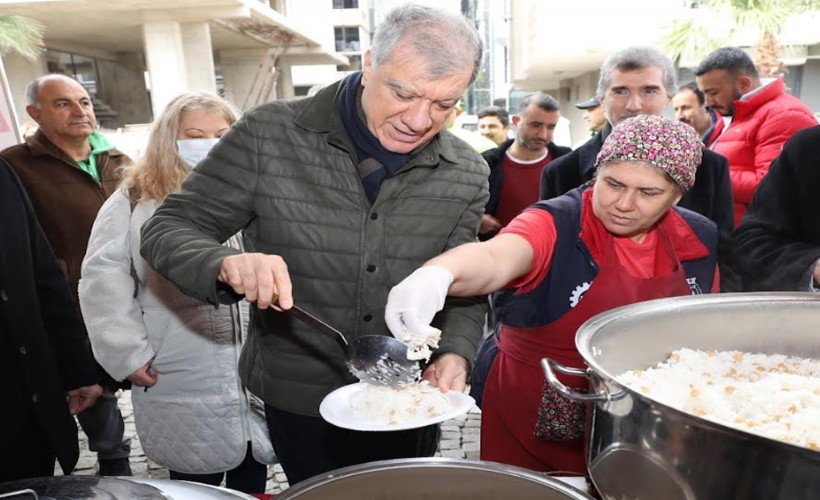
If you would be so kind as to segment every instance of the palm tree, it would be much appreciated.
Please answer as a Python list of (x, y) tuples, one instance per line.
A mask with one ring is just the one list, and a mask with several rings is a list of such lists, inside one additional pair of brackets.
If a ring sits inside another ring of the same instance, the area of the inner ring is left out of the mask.
[(673, 21), (661, 42), (663, 49), (675, 60), (684, 65), (688, 65), (701, 60), (713, 50), (728, 45), (737, 33), (757, 33), (758, 42), (755, 46), (755, 63), (761, 76), (774, 76), (782, 74), (784, 66), (778, 55), (779, 49), (777, 39), (789, 17), (820, 7), (820, 0), (694, 0), (690, 15), (687, 19)]
[(0, 18), (0, 52), (15, 52), (29, 59), (35, 59), (40, 52), (43, 42), (42, 37), (44, 28), (42, 24), (35, 20), (16, 15), (2, 15)]

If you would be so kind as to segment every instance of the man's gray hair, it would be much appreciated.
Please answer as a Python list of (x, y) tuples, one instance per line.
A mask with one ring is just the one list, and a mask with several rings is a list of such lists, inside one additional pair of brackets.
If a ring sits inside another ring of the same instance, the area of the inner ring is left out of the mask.
[(519, 115), (532, 104), (534, 104), (545, 111), (551, 112), (560, 111), (560, 106), (557, 100), (547, 93), (537, 92), (536, 93), (530, 94), (523, 98), (518, 107), (517, 111)]
[(475, 80), (482, 61), (483, 49), (481, 38), (474, 25), (462, 15), (435, 8), (410, 4), (391, 9), (384, 20), (377, 28), (372, 44), (372, 63), (374, 68), (384, 63), (390, 58), (395, 47), (400, 43), (409, 43), (423, 57), (427, 58), (424, 64), (424, 68), (430, 78), (436, 79), (452, 75), (471, 66), (470, 85)]
[(52, 73), (38, 77), (27, 84), (25, 91), (27, 105), (29, 105), (39, 109), (41, 106), (39, 99), (39, 95), (40, 89), (44, 83), (51, 80), (60, 79), (69, 80), (75, 82), (77, 81), (63, 74)]
[(669, 97), (674, 96), (677, 90), (677, 81), (675, 68), (670, 58), (656, 49), (649, 47), (629, 47), (611, 55), (606, 59), (601, 67), (597, 92), (598, 98), (603, 98), (612, 81), (612, 72), (616, 70), (627, 72), (639, 70), (651, 67), (656, 67), (662, 69), (664, 86)]

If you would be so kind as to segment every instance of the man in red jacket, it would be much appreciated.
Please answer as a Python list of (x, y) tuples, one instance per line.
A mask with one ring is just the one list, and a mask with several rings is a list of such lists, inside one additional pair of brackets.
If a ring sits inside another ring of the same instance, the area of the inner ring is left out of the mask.
[(780, 152), (784, 143), (797, 131), (818, 124), (813, 112), (802, 101), (786, 93), (783, 78), (761, 79), (751, 58), (741, 49), (734, 47), (723, 47), (709, 54), (700, 64), (695, 72), (698, 86), (706, 97), (706, 104), (722, 115), (727, 126), (711, 148), (728, 159), (735, 207), (735, 227), (739, 225), (759, 183), (768, 171), (770, 163)]

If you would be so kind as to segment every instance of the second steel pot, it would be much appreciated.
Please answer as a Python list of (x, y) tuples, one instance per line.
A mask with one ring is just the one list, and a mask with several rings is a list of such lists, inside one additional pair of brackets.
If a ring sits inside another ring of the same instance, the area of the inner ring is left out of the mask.
[[(603, 498), (684, 500), (699, 499), (777, 499), (786, 500), (815, 499), (820, 493), (820, 452), (733, 429), (669, 407), (617, 383), (615, 377), (628, 370), (649, 368), (667, 359), (671, 352), (682, 347), (704, 350), (733, 350), (770, 354), (781, 354), (820, 359), (820, 296), (811, 294), (759, 294), (755, 293), (693, 296), (649, 301), (612, 310), (594, 317), (581, 326), (576, 337), (576, 346), (589, 367), (585, 370), (567, 369), (550, 360), (543, 360), (542, 365), (550, 383), (567, 397), (593, 403), (588, 455), (589, 472)], [(590, 380), (591, 394), (574, 393), (562, 385), (555, 375), (555, 371), (586, 375)]]

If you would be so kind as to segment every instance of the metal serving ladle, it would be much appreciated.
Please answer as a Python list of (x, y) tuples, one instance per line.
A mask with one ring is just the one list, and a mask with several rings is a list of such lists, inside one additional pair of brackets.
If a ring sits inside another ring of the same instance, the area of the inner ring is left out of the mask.
[(346, 364), (351, 373), (362, 381), (374, 385), (397, 387), (409, 384), (419, 380), (421, 371), (418, 361), (407, 359), (408, 346), (394, 337), (378, 335), (372, 335), (360, 337), (349, 343), (342, 333), (298, 306), (293, 305), (287, 312), (306, 324), (323, 333), (334, 338), (345, 351), (346, 359)]

